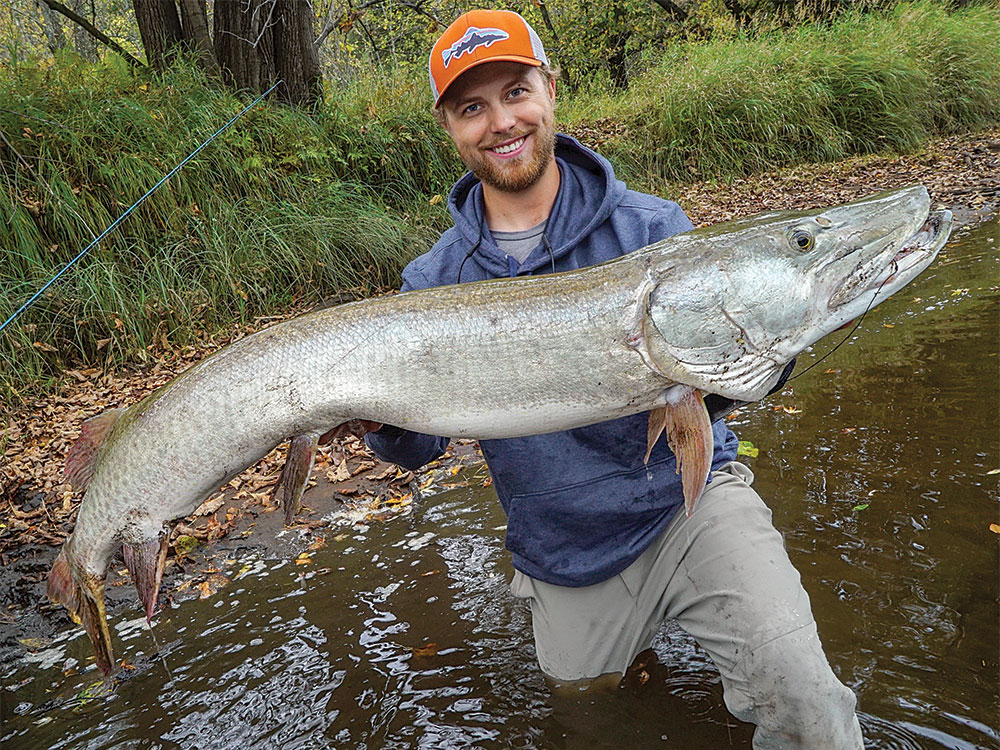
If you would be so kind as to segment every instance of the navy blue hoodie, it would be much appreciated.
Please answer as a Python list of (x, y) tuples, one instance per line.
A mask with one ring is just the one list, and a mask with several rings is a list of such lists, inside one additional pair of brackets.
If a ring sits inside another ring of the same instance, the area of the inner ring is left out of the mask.
[[(552, 584), (577, 587), (604, 581), (627, 567), (658, 537), (684, 502), (674, 456), (661, 438), (645, 466), (647, 413), (590, 426), (530, 437), (479, 442), (493, 477), (493, 484), (508, 519), (506, 542), (515, 568), (532, 577)], [(541, 244), (520, 265), (498, 248), (483, 220), (482, 184), (470, 173), (459, 180), (450, 193), (449, 207), (455, 223), (427, 253), (415, 259), (403, 271), (402, 291), (452, 284), (462, 282), (517, 275), (538, 274), (575, 269), (600, 263), (693, 227), (678, 204), (627, 189), (615, 176), (609, 162), (571, 138), (559, 134), (556, 155), (562, 181), (546, 230), (552, 254)], [(388, 425), (366, 437), (367, 444), (383, 459), (415, 470), (440, 455), (448, 445), (448, 439), (410, 432)], [(736, 458), (737, 438), (720, 420), (713, 427), (715, 446), (713, 469)]]

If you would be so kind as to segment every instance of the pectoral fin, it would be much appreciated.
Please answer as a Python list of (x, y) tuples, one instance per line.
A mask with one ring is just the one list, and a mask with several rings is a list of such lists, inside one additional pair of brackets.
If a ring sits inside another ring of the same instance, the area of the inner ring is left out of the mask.
[(314, 435), (299, 435), (292, 438), (289, 447), (286, 462), (274, 490), (272, 497), (284, 507), (286, 525), (291, 525), (298, 510), (300, 500), (309, 478), (319, 438)]
[(157, 538), (138, 545), (123, 544), (123, 558), (129, 570), (144, 608), (149, 623), (154, 613), (168, 546), (168, 535), (164, 533)]
[(644, 463), (648, 464), (651, 453), (660, 436), (664, 430), (667, 423), (667, 407), (661, 407), (650, 411), (647, 432), (647, 450), (644, 459)]
[(677, 472), (681, 473), (686, 512), (689, 517), (706, 484), (714, 452), (714, 441), (709, 416), (700, 391), (693, 389), (676, 403), (665, 406), (650, 412), (647, 436), (647, 463), (653, 447), (662, 432), (666, 432), (668, 443), (676, 458)]

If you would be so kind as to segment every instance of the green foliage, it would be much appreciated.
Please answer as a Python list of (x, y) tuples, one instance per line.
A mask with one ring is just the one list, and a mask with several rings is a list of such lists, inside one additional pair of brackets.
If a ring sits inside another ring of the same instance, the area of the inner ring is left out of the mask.
[[(161, 188), (0, 336), (0, 393), (14, 398), (33, 383), (57, 375), (68, 363), (140, 361), (165, 340), (174, 346), (189, 341), (194, 334), (340, 293), (365, 294), (396, 284), (402, 264), (429, 247), (444, 219), (442, 207), (429, 207), (429, 198), (458, 176), (458, 164), (447, 139), (429, 113), (423, 90), (385, 83), (385, 91), (349, 90), (315, 117), (265, 102), (254, 109)], [(11, 144), (0, 152), (0, 211), (6, 219), (0, 230), (5, 253), (0, 260), (0, 320), (4, 320), (30, 295), (202, 141), (245, 105), (246, 99), (209, 85), (192, 66), (178, 65), (162, 79), (144, 80), (111, 58), (97, 66), (68, 56), (55, 65), (15, 65), (0, 82), (0, 128)]]
[(912, 149), (932, 134), (986, 126), (1000, 121), (1000, 63), (995, 52), (1000, 44), (1000, 9), (990, 5), (971, 6), (952, 13), (937, 3), (901, 3), (889, 15), (846, 12), (830, 23), (753, 34), (737, 33), (705, 42), (676, 44), (666, 49), (648, 72), (633, 81), (625, 95), (588, 101), (586, 112), (600, 111), (629, 123), (628, 135), (605, 148), (634, 175), (652, 174), (671, 179), (747, 174), (793, 163), (837, 159), (853, 154)]
[[(439, 199), (462, 170), (450, 142), (429, 111), (424, 55), (438, 30), (423, 20), (410, 62), (370, 67), (343, 83), (327, 83), (326, 106), (311, 115), (268, 103), (258, 106), (174, 177), (0, 337), (0, 399), (26, 396), (69, 364), (142, 361), (165, 342), (183, 344), (199, 334), (345, 291), (361, 295), (395, 283), (402, 263), (426, 249), (449, 220)], [(733, 176), (798, 162), (837, 159), (850, 154), (911, 149), (933, 134), (977, 128), (1000, 122), (1000, 9), (992, 3), (952, 11), (928, 2), (900, 4), (887, 13), (842, 12), (826, 23), (741, 30), (720, 0), (683, 5), (689, 13), (685, 35), (658, 24), (638, 0), (605, 5), (548, 4), (549, 23), (541, 17), (541, 4), (512, 2), (567, 59), (575, 88), (560, 87), (558, 117), (570, 125), (609, 119), (628, 128), (601, 148), (628, 180), (648, 188), (665, 179)], [(180, 63), (161, 77), (142, 78), (111, 54), (95, 65), (66, 52), (53, 61), (11, 63), (0, 74), (0, 243), (0, 321), (14, 310), (179, 161), (249, 101), (203, 79), (194, 66)], [(641, 73), (622, 90), (601, 44), (624, 50), (617, 62)], [(410, 17), (398, 14), (384, 21), (404, 28)], [(633, 23), (631, 35), (615, 32), (615, 23)]]

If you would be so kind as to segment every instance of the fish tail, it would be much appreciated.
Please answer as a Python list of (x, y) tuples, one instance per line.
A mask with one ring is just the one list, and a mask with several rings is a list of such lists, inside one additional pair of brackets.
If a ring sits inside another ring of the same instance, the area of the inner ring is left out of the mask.
[(60, 604), (66, 608), (74, 622), (82, 624), (94, 648), (97, 666), (106, 677), (113, 671), (114, 656), (106, 617), (104, 591), (104, 578), (84, 574), (82, 585), (75, 572), (65, 545), (57, 557), (50, 571), (47, 586), (47, 595), (52, 601)]
[(47, 584), (47, 595), (50, 600), (65, 607), (74, 621), (79, 624), (80, 620), (78, 615), (79, 605), (79, 600), (77, 592), (77, 585), (74, 581), (66, 555), (65, 546), (59, 553), (49, 573)]

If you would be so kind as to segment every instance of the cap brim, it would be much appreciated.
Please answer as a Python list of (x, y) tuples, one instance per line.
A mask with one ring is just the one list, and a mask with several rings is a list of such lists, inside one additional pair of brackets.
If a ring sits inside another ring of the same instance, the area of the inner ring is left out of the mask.
[(535, 58), (515, 55), (499, 55), (476, 61), (470, 63), (457, 75), (449, 81), (441, 91), (434, 103), (435, 110), (439, 106), (441, 101), (454, 82), (467, 72), (473, 68), (487, 63), (498, 62), (515, 62), (524, 64), (533, 67), (540, 67), (543, 63)]

